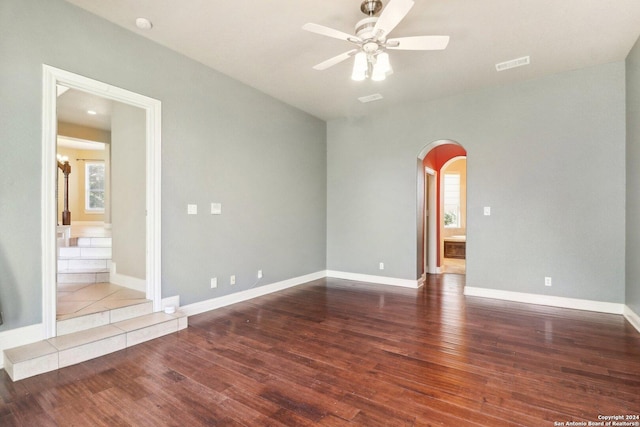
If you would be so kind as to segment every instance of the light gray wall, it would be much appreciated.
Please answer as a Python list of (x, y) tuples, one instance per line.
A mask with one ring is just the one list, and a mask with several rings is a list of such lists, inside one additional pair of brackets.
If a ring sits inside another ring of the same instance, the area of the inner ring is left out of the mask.
[[(1, 0), (0, 5), (0, 233), (0, 303), (5, 316), (0, 331), (41, 322), (40, 206), (41, 194), (41, 171), (42, 63), (47, 64), (155, 98), (162, 102), (162, 296), (180, 295), (183, 305), (325, 269), (326, 204), (326, 123), (286, 105), (206, 67), (81, 10), (61, 0)], [(223, 216), (206, 215), (209, 202), (223, 202)], [(196, 216), (186, 216), (186, 203), (198, 203), (202, 213)], [(209, 289), (209, 277), (218, 276), (222, 281), (216, 290)], [(232, 288), (221, 279), (236, 273), (238, 283)], [(256, 284), (256, 270), (264, 269), (264, 278)]]
[(635, 44), (626, 60), (626, 134), (627, 138), (626, 155), (626, 263), (626, 305), (632, 309), (635, 313), (640, 314), (640, 258), (640, 228), (638, 224), (640, 217), (640, 38)]
[(146, 112), (142, 109), (120, 103), (114, 101), (113, 106), (111, 126), (111, 187), (112, 259), (116, 266), (117, 273), (131, 277), (142, 279), (146, 278), (146, 134), (145, 126), (146, 122)]
[[(624, 302), (625, 142), (625, 63), (619, 62), (550, 76), (518, 84), (493, 88), (431, 102), (390, 108), (385, 113), (354, 120), (335, 120), (328, 123), (328, 212), (327, 269), (416, 280), (416, 205), (415, 160), (422, 148), (435, 140), (450, 139), (461, 143), (468, 151), (467, 285), (471, 286), (619, 303)], [(553, 277), (553, 287), (544, 287), (544, 276)], [(492, 216), (483, 216), (483, 205), (492, 207)], [(378, 262), (385, 262), (385, 271), (378, 270)]]

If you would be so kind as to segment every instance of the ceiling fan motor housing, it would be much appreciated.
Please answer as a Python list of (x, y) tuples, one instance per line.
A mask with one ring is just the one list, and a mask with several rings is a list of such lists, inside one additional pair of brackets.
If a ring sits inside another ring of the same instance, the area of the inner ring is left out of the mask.
[(364, 0), (361, 5), (361, 11), (365, 14), (369, 16), (373, 16), (377, 14), (382, 8), (382, 2), (379, 0)]
[(369, 17), (358, 21), (355, 27), (355, 33), (360, 39), (365, 40), (374, 39), (374, 31), (373, 31), (377, 21), (378, 21), (378, 17)]

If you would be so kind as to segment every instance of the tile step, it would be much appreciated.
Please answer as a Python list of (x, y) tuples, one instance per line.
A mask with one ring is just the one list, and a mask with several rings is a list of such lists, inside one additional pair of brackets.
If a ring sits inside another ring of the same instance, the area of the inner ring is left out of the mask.
[(69, 258), (67, 259), (58, 259), (57, 264), (58, 272), (64, 272), (68, 270), (102, 269), (111, 269), (111, 260), (104, 258)]
[(112, 247), (112, 237), (78, 237), (74, 243), (72, 240), (72, 246), (83, 247)]
[(58, 259), (85, 258), (99, 258), (112, 259), (112, 247), (84, 247), (70, 246), (68, 247), (62, 247), (58, 248)]
[(89, 329), (10, 349), (4, 350), (4, 368), (12, 380), (16, 381), (69, 366), (89, 360), (151, 340), (186, 328), (188, 324), (188, 319), (184, 313), (178, 311), (172, 315), (161, 312), (153, 313)]
[(60, 284), (83, 283), (104, 283), (110, 281), (110, 271), (107, 269), (97, 269), (99, 270), (87, 271), (83, 271), (79, 270), (58, 272), (57, 277), (57, 283)]
[[(115, 323), (137, 317), (153, 313), (152, 301), (148, 300), (141, 300), (141, 302), (113, 308), (98, 311), (77, 316), (65, 318), (64, 317), (56, 322), (57, 337), (97, 327)], [(104, 302), (104, 304), (117, 303), (118, 300)]]

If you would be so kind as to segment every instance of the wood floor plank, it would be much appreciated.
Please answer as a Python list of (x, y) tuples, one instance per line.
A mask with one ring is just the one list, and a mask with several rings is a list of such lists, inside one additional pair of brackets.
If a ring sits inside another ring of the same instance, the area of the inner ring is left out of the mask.
[(190, 318), (185, 330), (58, 371), (12, 383), (5, 372), (0, 372), (0, 425), (5, 426), (275, 426), (424, 426), (428, 425), (541, 426), (570, 421), (581, 422), (598, 421), (598, 414), (640, 414), (640, 334), (620, 316), (470, 297), (463, 295), (464, 275), (429, 276), (425, 287), (415, 290), (326, 278)]

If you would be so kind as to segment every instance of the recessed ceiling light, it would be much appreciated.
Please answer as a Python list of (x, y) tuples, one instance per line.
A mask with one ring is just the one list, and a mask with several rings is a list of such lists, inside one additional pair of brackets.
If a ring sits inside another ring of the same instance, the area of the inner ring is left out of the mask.
[(149, 20), (145, 18), (137, 18), (135, 22), (137, 27), (142, 30), (150, 30), (153, 26), (150, 20)]
[(362, 103), (366, 103), (378, 100), (383, 99), (383, 96), (381, 94), (377, 93), (375, 94), (369, 95), (357, 98)]
[(87, 110), (87, 114), (92, 115), (96, 115), (97, 113), (96, 111), (92, 110)]

